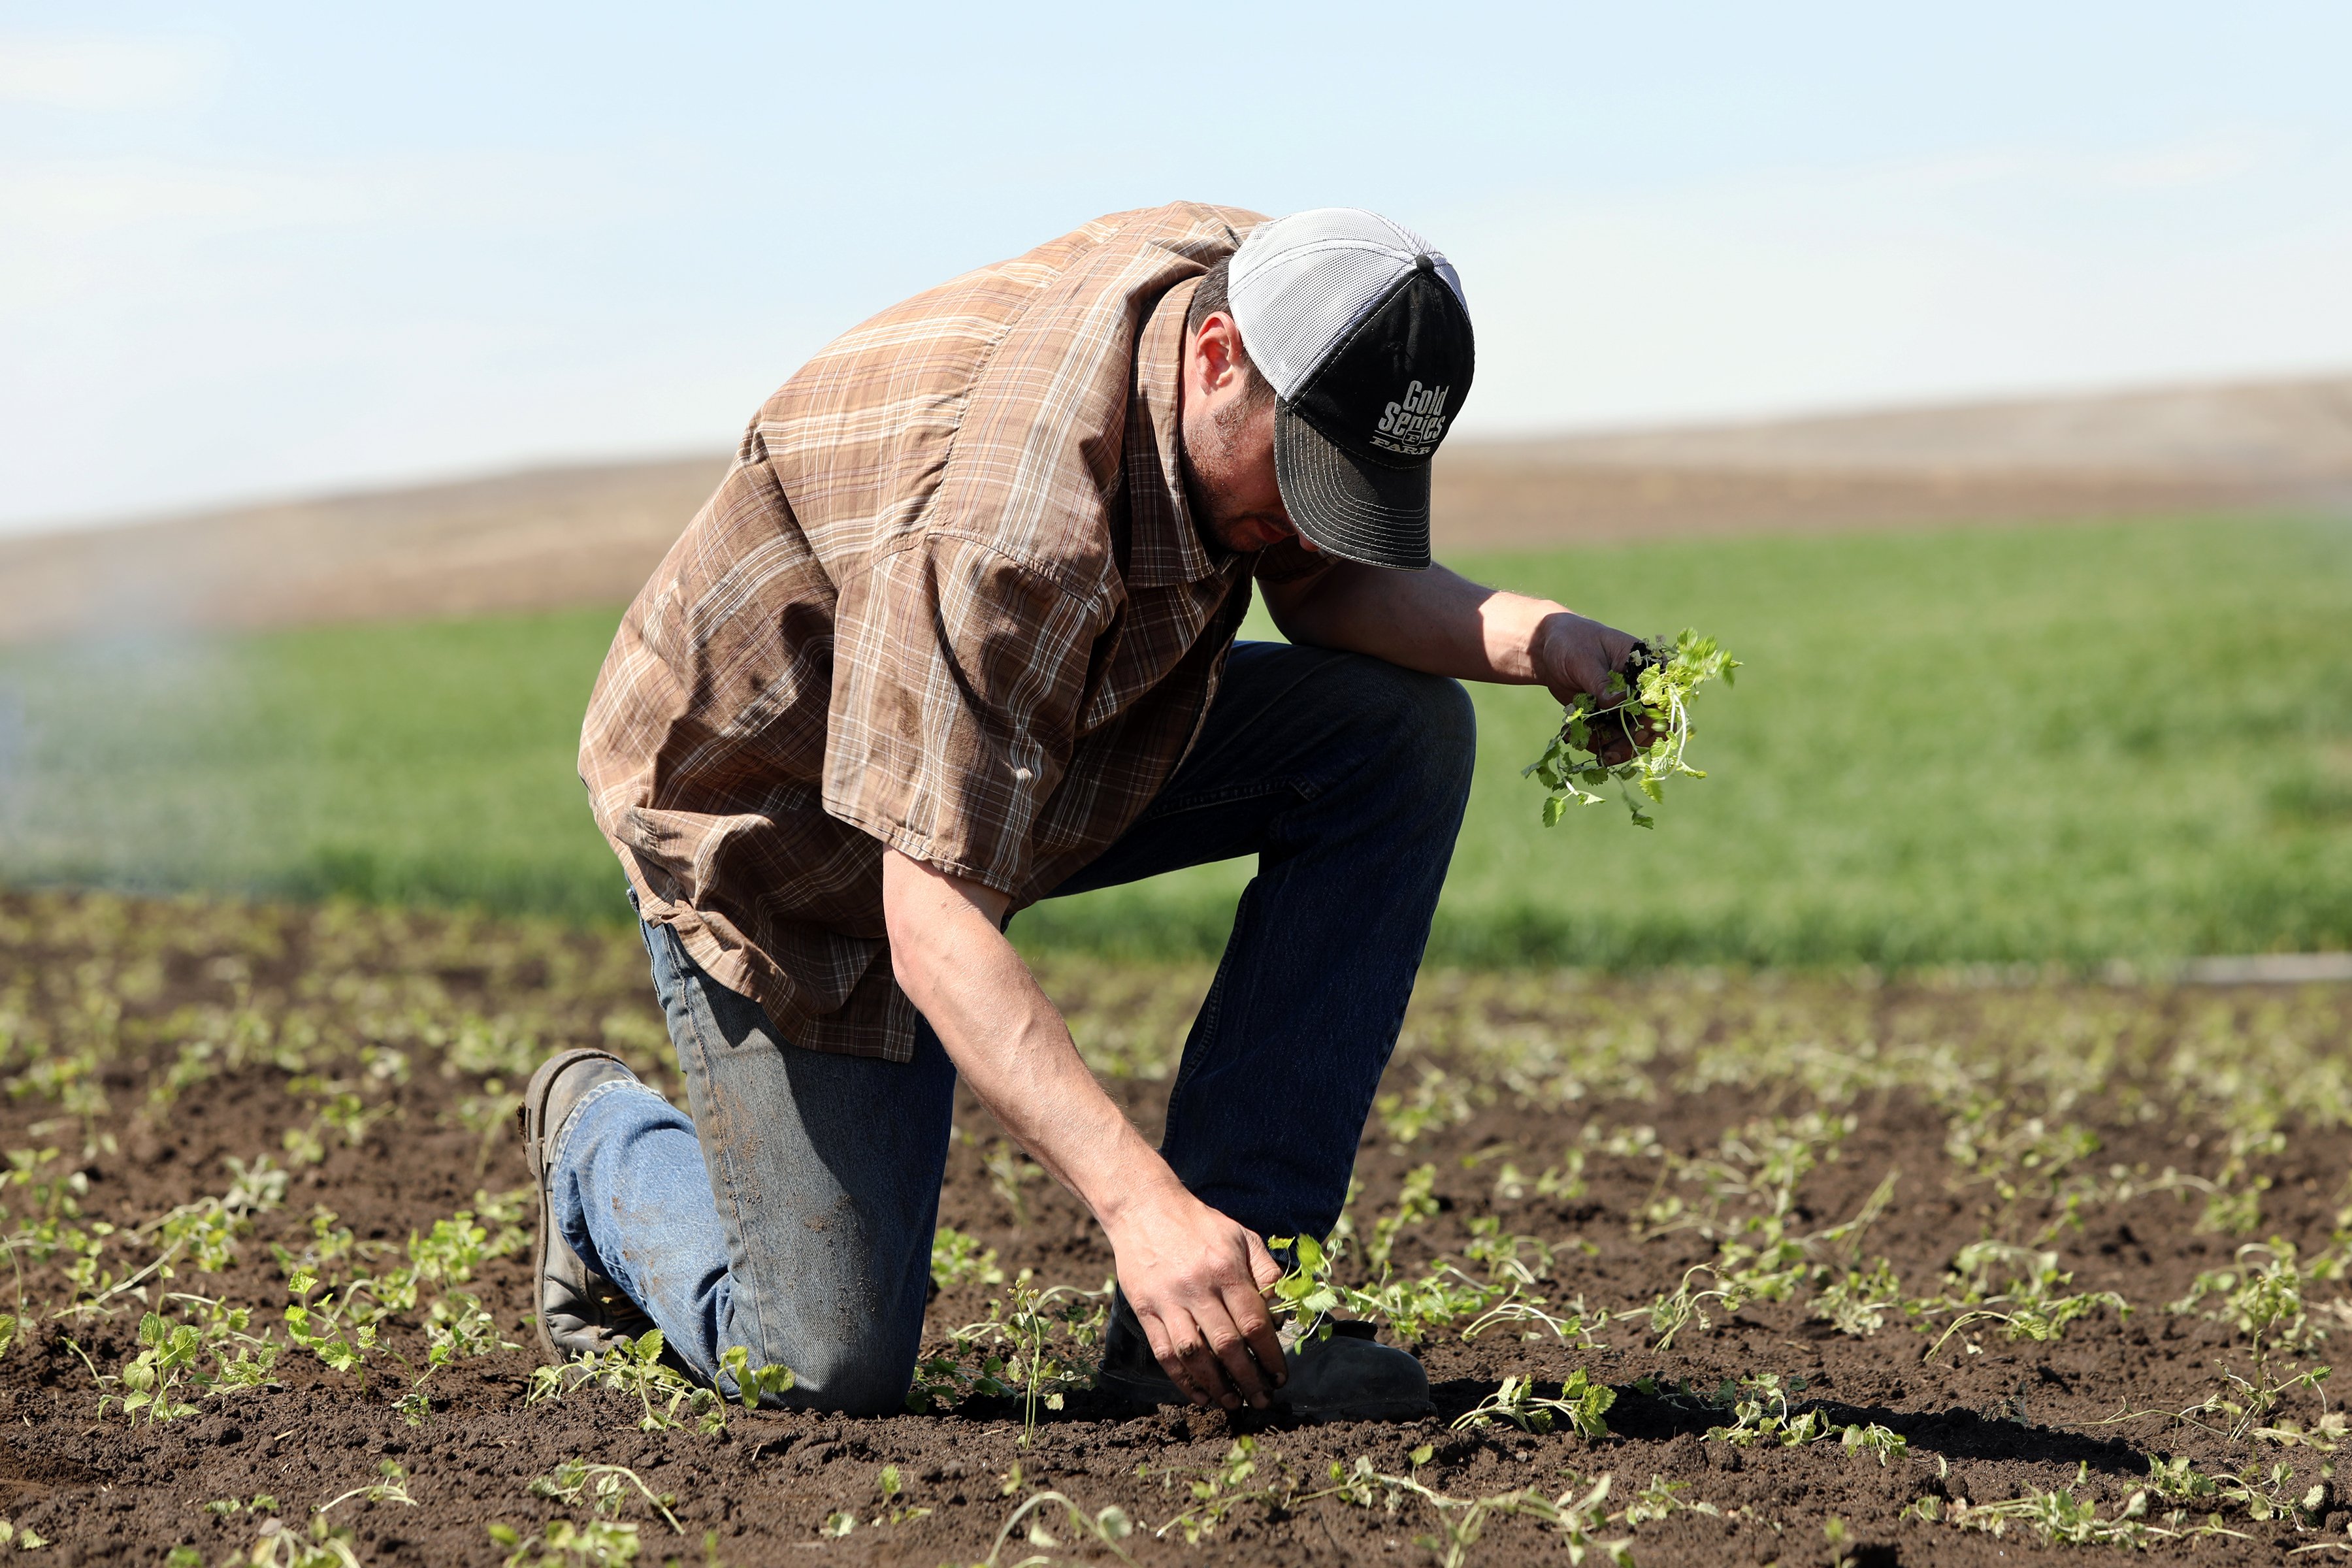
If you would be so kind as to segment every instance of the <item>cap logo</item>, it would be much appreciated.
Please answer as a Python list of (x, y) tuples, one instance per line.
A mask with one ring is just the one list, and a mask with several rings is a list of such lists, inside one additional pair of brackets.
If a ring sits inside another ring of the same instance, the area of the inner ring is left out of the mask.
[(1372, 436), (1372, 445), (1407, 457), (1427, 457), (1443, 437), (1445, 425), (1444, 406), (1452, 387), (1446, 384), (1426, 389), (1418, 379), (1411, 382), (1400, 400), (1388, 402)]

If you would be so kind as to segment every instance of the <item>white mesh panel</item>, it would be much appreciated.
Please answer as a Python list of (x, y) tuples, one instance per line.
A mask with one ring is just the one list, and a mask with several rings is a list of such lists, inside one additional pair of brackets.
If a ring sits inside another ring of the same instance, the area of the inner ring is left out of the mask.
[(1377, 215), (1355, 208), (1310, 209), (1261, 225), (1246, 237), (1229, 267), (1229, 302), (1245, 350), (1279, 395), (1287, 399), (1424, 253), (1431, 257), (1438, 274), (1467, 307), (1461, 282), (1451, 264), (1417, 234)]

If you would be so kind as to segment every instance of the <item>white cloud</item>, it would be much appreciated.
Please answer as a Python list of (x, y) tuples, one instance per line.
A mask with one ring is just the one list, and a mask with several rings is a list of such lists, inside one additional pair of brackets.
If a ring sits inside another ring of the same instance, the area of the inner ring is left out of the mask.
[(164, 226), (207, 232), (290, 225), (361, 222), (372, 216), (375, 206), (363, 184), (326, 174), (226, 165), (201, 165), (147, 161), (76, 161), (0, 164), (0, 203), (19, 232), (60, 236), (83, 235), (136, 226)]
[(0, 103), (94, 111), (133, 111), (178, 107), (200, 100), (219, 71), (221, 50), (198, 41), (125, 37), (0, 36)]

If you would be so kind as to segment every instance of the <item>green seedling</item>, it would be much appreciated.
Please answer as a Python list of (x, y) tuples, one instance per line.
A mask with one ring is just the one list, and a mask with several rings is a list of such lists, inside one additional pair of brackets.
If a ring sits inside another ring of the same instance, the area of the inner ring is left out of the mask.
[(216, 1516), (230, 1516), (242, 1512), (258, 1514), (275, 1514), (280, 1511), (278, 1500), (272, 1494), (257, 1494), (248, 1500), (241, 1500), (235, 1498), (208, 1501), (205, 1506), (205, 1510)]
[[(331, 1510), (352, 1500), (416, 1506), (406, 1487), (406, 1473), (396, 1461), (385, 1460), (378, 1480), (348, 1490), (313, 1510), (307, 1531), (299, 1531), (276, 1515), (277, 1500), (263, 1494), (242, 1505), (232, 1500), (207, 1505), (208, 1510), (224, 1515), (241, 1511), (270, 1514), (259, 1525), (254, 1543), (229, 1560), (240, 1568), (362, 1568), (354, 1545), (355, 1532), (350, 1528), (334, 1524), (328, 1516)], [(180, 1547), (165, 1559), (169, 1568), (187, 1564), (201, 1568), (201, 1558), (194, 1547)]]
[(1434, 1164), (1421, 1164), (1406, 1175), (1396, 1207), (1376, 1220), (1364, 1249), (1367, 1267), (1384, 1275), (1389, 1268), (1397, 1239), (1403, 1230), (1422, 1225), (1441, 1212), (1433, 1190), (1436, 1173)]
[(98, 1411), (101, 1417), (115, 1404), (132, 1422), (163, 1423), (196, 1413), (192, 1398), (266, 1385), (279, 1349), (266, 1337), (248, 1332), (252, 1311), (202, 1297), (173, 1295), (166, 1298), (184, 1314), (195, 1312), (195, 1319), (173, 1323), (156, 1311), (143, 1313), (137, 1333), (138, 1352), (113, 1375), (93, 1373), (103, 1390)]
[(2324, 1510), (2328, 1489), (2323, 1485), (2295, 1489), (2295, 1473), (2290, 1466), (2277, 1462), (2265, 1470), (2250, 1466), (2230, 1474), (2210, 1475), (2197, 1470), (2188, 1456), (2151, 1457), (2147, 1490), (2160, 1500), (2209, 1511), (2217, 1508), (2235, 1509), (2259, 1523), (2275, 1519), (2307, 1521)]
[(1591, 1381), (1587, 1370), (1580, 1368), (1570, 1376), (1557, 1397), (1537, 1395), (1532, 1377), (1507, 1376), (1496, 1392), (1455, 1420), (1454, 1430), (1482, 1429), (1500, 1419), (1530, 1433), (1549, 1433), (1556, 1422), (1564, 1420), (1570, 1429), (1590, 1439), (1608, 1436), (1605, 1415), (1615, 1401), (1614, 1390)]
[[(1133, 1559), (1123, 1544), (1135, 1529), (1127, 1512), (1113, 1504), (1089, 1513), (1059, 1490), (1041, 1490), (1025, 1499), (1003, 1522), (986, 1558), (964, 1568), (1002, 1568), (1002, 1555), (1018, 1530), (1029, 1544), (1052, 1552), (1063, 1544), (1047, 1525), (1046, 1519), (1058, 1510), (1064, 1529), (1073, 1538), (1102, 1546), (1120, 1562), (1132, 1564)], [(1051, 1560), (1035, 1555), (1021, 1561), (1026, 1564), (1042, 1564)]]
[[(1418, 1502), (1436, 1511), (1440, 1533), (1417, 1538), (1417, 1543), (1433, 1553), (1442, 1568), (1462, 1568), (1489, 1522), (1499, 1517), (1529, 1517), (1547, 1524), (1559, 1534), (1570, 1564), (1581, 1564), (1590, 1555), (1625, 1568), (1632, 1564), (1630, 1537), (1604, 1538), (1602, 1531), (1625, 1520), (1625, 1512), (1611, 1513), (1606, 1506), (1612, 1479), (1606, 1475), (1553, 1497), (1531, 1488), (1475, 1499), (1453, 1498), (1422, 1483), (1416, 1476), (1402, 1477), (1379, 1473), (1368, 1459), (1360, 1458), (1352, 1471), (1333, 1463), (1334, 1486), (1326, 1491), (1359, 1507), (1383, 1506), (1393, 1515), (1405, 1501)], [(1427, 1460), (1428, 1449), (1415, 1450), (1415, 1471)]]
[(2266, 1432), (2280, 1432), (2285, 1440), (2310, 1446), (2305, 1430), (2272, 1420), (2286, 1395), (2300, 1389), (2317, 1393), (2331, 1372), (2327, 1366), (2297, 1367), (2291, 1358), (2315, 1348), (2328, 1332), (2306, 1307), (2306, 1292), (2312, 1285), (2342, 1279), (2345, 1267), (2339, 1258), (2325, 1254), (2305, 1264), (2294, 1245), (2275, 1237), (2269, 1243), (2241, 1246), (2231, 1268), (2200, 1273), (2184, 1297), (2167, 1306), (2174, 1315), (2190, 1313), (2210, 1298), (2215, 1303), (2200, 1315), (2230, 1326), (2248, 1341), (2249, 1368), (2221, 1367), (2225, 1391), (2181, 1414), (2182, 1420), (2219, 1417), (2226, 1438), (2233, 1443)]
[(790, 1368), (772, 1363), (754, 1368), (750, 1365), (748, 1347), (738, 1345), (730, 1347), (720, 1354), (721, 1367), (726, 1377), (735, 1384), (738, 1399), (747, 1410), (755, 1409), (765, 1400), (780, 1396), (795, 1386), (796, 1377)]
[(632, 1522), (593, 1519), (583, 1524), (563, 1520), (549, 1521), (538, 1541), (528, 1540), (514, 1527), (497, 1522), (487, 1527), (492, 1543), (509, 1552), (501, 1568), (616, 1568), (634, 1562), (641, 1551), (637, 1526)]
[(1469, 1121), (1483, 1104), (1492, 1104), (1493, 1095), (1485, 1086), (1471, 1083), (1433, 1063), (1421, 1064), (1419, 1082), (1410, 1094), (1396, 1090), (1377, 1097), (1373, 1110), (1390, 1134), (1397, 1152), (1426, 1132), (1446, 1129)]
[(1091, 1387), (1098, 1347), (1108, 1316), (1111, 1282), (1092, 1292), (1064, 1285), (1039, 1290), (1024, 1269), (1006, 1298), (991, 1300), (987, 1320), (950, 1331), (946, 1348), (919, 1361), (906, 1403), (910, 1411), (950, 1408), (968, 1396), (1019, 1396), (1024, 1402), (1023, 1447), (1033, 1439), (1040, 1410), (1063, 1410), (1067, 1394)]
[(1812, 1318), (1830, 1322), (1839, 1332), (1856, 1338), (1870, 1338), (1885, 1326), (1888, 1313), (1900, 1309), (1902, 1298), (1899, 1280), (1887, 1260), (1881, 1257), (1867, 1269), (1849, 1268), (1822, 1288), (1815, 1297), (1811, 1308)]
[(951, 1290), (968, 1284), (994, 1285), (1003, 1283), (1005, 1276), (997, 1264), (997, 1253), (992, 1249), (983, 1249), (977, 1238), (950, 1226), (940, 1226), (934, 1232), (931, 1258), (931, 1279), (941, 1291)]
[[(2012, 1500), (1978, 1505), (1965, 1499), (1920, 1498), (1906, 1507), (1901, 1517), (2003, 1536), (2014, 1528), (2053, 1543), (2144, 1548), (2158, 1542), (2211, 1538), (2250, 1539), (2243, 1532), (2223, 1528), (2217, 1514), (2192, 1524), (2184, 1510), (2152, 1519), (2149, 1489), (2136, 1489), (2113, 1513), (2102, 1515), (2095, 1500), (2083, 1498), (2074, 1488), (2030, 1490)], [(2087, 1466), (2078, 1470), (2078, 1487), (2087, 1481)]]
[(353, 1299), (365, 1282), (353, 1283), (339, 1297), (331, 1290), (322, 1290), (318, 1279), (307, 1269), (298, 1268), (289, 1278), (288, 1288), (292, 1300), (283, 1313), (289, 1337), (297, 1347), (310, 1352), (332, 1372), (344, 1373), (359, 1372), (365, 1383), (364, 1359), (377, 1348), (377, 1323), (352, 1310)]
[(1289, 1511), (1300, 1500), (1287, 1466), (1277, 1452), (1268, 1451), (1262, 1462), (1256, 1439), (1247, 1435), (1236, 1438), (1216, 1466), (1197, 1473), (1168, 1469), (1155, 1471), (1147, 1464), (1138, 1466), (1138, 1479), (1160, 1480), (1164, 1491), (1181, 1484), (1189, 1491), (1192, 1503), (1153, 1531), (1156, 1538), (1166, 1539), (1172, 1533), (1180, 1533), (1189, 1545), (1197, 1545), (1215, 1532), (1238, 1508), (1254, 1503)]
[(998, 1139), (982, 1161), (991, 1188), (1005, 1205), (1016, 1229), (1026, 1229), (1032, 1221), (1024, 1188), (1043, 1178), (1045, 1173), (1043, 1167), (1025, 1158), (1009, 1140)]
[[(2034, 1251), (2000, 1241), (1981, 1241), (1962, 1248), (1947, 1278), (1944, 1296), (1905, 1303), (1905, 1310), (1916, 1320), (1952, 1314), (1951, 1321), (1920, 1358), (1931, 1361), (1953, 1337), (1978, 1324), (1999, 1324), (2008, 1341), (2048, 1342), (2063, 1339), (2069, 1326), (2105, 1308), (2128, 1317), (2133, 1308), (2121, 1295), (2111, 1291), (2063, 1293), (2074, 1276), (2058, 1268), (2056, 1253)], [(1990, 1288), (1993, 1279), (2006, 1276), (2006, 1287), (1996, 1292)]]
[(1704, 1402), (1731, 1414), (1732, 1422), (1709, 1428), (1705, 1438), (1743, 1447), (1757, 1445), (1799, 1447), (1833, 1439), (1850, 1454), (1862, 1453), (1875, 1458), (1883, 1468), (1908, 1453), (1907, 1438), (1878, 1424), (1837, 1424), (1827, 1419), (1819, 1408), (1793, 1412), (1788, 1396), (1803, 1391), (1805, 1380), (1800, 1377), (1784, 1382), (1776, 1374), (1765, 1373), (1729, 1381)]
[(1293, 1261), (1273, 1288), (1274, 1300), (1303, 1336), (1328, 1339), (1329, 1315), (1340, 1306), (1341, 1296), (1331, 1277), (1337, 1256), (1310, 1236), (1268, 1237), (1269, 1249), (1276, 1253), (1288, 1252)]
[(576, 1457), (561, 1463), (553, 1473), (534, 1479), (528, 1489), (533, 1496), (577, 1506), (585, 1497), (597, 1518), (610, 1520), (619, 1518), (631, 1488), (679, 1535), (687, 1533), (671, 1510), (674, 1496), (655, 1493), (634, 1469), (614, 1464), (591, 1463)]
[(875, 1473), (875, 1489), (882, 1497), (882, 1509), (868, 1522), (883, 1526), (887, 1523), (907, 1523), (914, 1519), (929, 1519), (932, 1510), (898, 1500), (906, 1494), (906, 1477), (901, 1477), (896, 1465), (887, 1465)]
[(640, 1428), (648, 1432), (677, 1430), (692, 1418), (706, 1434), (725, 1429), (725, 1407), (715, 1392), (696, 1384), (663, 1361), (665, 1340), (660, 1329), (649, 1329), (645, 1334), (601, 1352), (592, 1352), (564, 1365), (536, 1368), (526, 1394), (526, 1404), (561, 1397), (566, 1393), (589, 1385), (635, 1394), (641, 1405)]
[[(1675, 777), (1704, 778), (1705, 773), (1689, 765), (1685, 755), (1692, 732), (1688, 704), (1700, 686), (1717, 677), (1733, 685), (1738, 663), (1714, 640), (1687, 628), (1670, 643), (1662, 637), (1636, 642), (1622, 671), (1612, 673), (1599, 700), (1581, 692), (1564, 710), (1564, 722), (1543, 753), (1522, 772), (1546, 786), (1541, 819), (1546, 826), (1557, 826), (1570, 804), (1601, 805), (1600, 785), (1616, 782), (1635, 826), (1655, 826), (1643, 803), (1662, 804), (1665, 782)], [(1635, 749), (1629, 760), (1612, 764), (1602, 762), (1601, 753), (1617, 742), (1631, 742)]]

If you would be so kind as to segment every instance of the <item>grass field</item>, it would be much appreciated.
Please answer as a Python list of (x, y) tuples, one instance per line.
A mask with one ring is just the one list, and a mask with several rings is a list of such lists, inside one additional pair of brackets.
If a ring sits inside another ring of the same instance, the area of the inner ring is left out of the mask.
[[(2352, 947), (2352, 524), (2208, 518), (2103, 527), (1697, 542), (1462, 560), (1482, 579), (1549, 595), (1637, 631), (1699, 625), (1748, 661), (1736, 691), (1706, 694), (1693, 757), (1714, 776), (1674, 791), (1653, 834), (1630, 828), (1613, 803), (1545, 831), (1519, 766), (1538, 752), (1558, 711), (1539, 692), (1481, 689), (1479, 782), (1433, 939), (1433, 957), (1462, 963), (1798, 963), (2155, 960), (2197, 952)], [(571, 774), (578, 716), (614, 619), (611, 610), (443, 624), (335, 628), (243, 639), (21, 650), (0, 656), (0, 862), (12, 880), (468, 903), (596, 921), (617, 918), (619, 880)], [(1176, 956), (1214, 951), (1247, 867), (1240, 862), (1038, 908), (1015, 924), (1024, 944)]]

